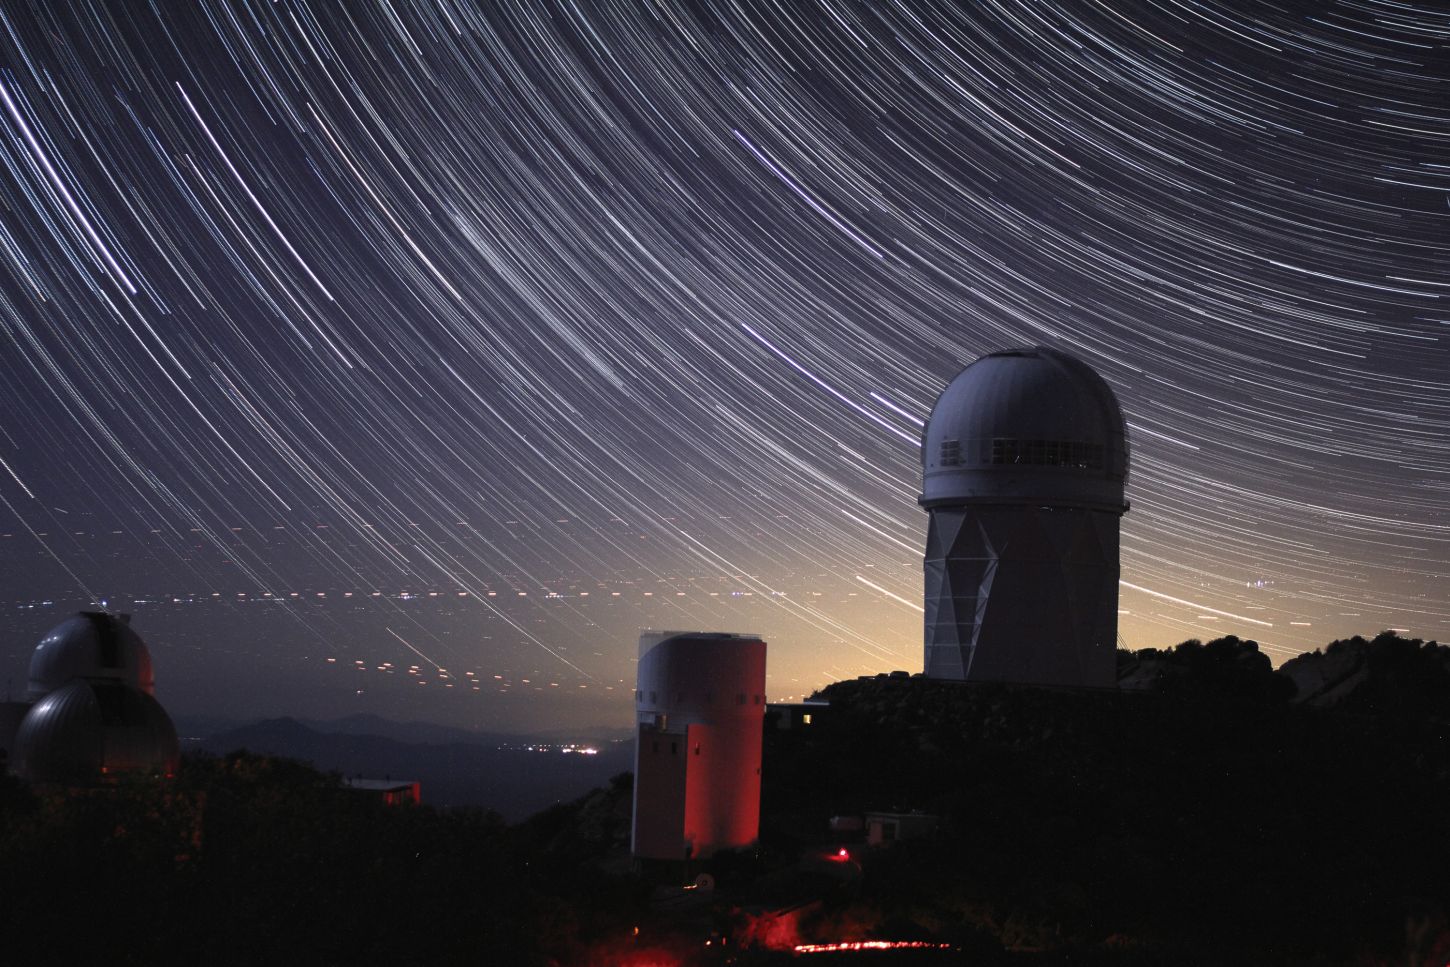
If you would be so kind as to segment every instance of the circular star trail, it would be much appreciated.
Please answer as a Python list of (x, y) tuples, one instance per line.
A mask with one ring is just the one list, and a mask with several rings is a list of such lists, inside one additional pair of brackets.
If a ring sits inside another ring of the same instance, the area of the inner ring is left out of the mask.
[(215, 2), (112, 5), (47, 0), (0, 10), (0, 562), (22, 639), (54, 620), (45, 600), (145, 610), (151, 638), (196, 642), (191, 665), (177, 646), (178, 690), (226, 666), (229, 686), (291, 678), (327, 694), (437, 703), (441, 686), (504, 702), (510, 689), (621, 695), (640, 626), (762, 631), (771, 641), (772, 694), (920, 662), (919, 424), (946, 381), (983, 352), (1029, 343), (1079, 354), (1110, 381), (1129, 416), (1134, 452), (1123, 538), (1122, 638), (1134, 648), (1231, 633), (1257, 638), (1276, 661), (1342, 636), (1391, 628), (1444, 637), (1450, 579), (1450, 14), (1435, 5), (1370, 0), (1306, 3), (677, 4)]

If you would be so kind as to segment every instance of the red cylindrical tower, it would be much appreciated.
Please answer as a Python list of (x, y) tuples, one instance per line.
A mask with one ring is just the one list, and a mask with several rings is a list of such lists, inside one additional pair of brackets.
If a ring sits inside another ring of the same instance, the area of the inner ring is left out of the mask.
[(703, 858), (720, 849), (748, 846), (758, 838), (765, 683), (766, 644), (758, 635), (698, 632), (647, 632), (641, 635), (636, 697), (637, 721), (633, 847), (635, 856), (654, 859)]

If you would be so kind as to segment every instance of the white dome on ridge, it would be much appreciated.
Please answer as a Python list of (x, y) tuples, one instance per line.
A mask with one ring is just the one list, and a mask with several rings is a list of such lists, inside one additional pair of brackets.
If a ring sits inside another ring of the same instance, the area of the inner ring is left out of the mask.
[(62, 622), (45, 635), (33, 653), (29, 667), (27, 700), (34, 701), (78, 678), (96, 681), (111, 681), (137, 688), (149, 695), (154, 695), (154, 675), (149, 650), (139, 635), (129, 627), (126, 618), (103, 612), (80, 612)]
[(919, 500), (923, 507), (970, 503), (1014, 503), (1123, 509), (1128, 460), (1126, 425), (1115, 395), (1103, 378), (1078, 359), (1049, 347), (1005, 350), (984, 356), (963, 370), (941, 394), (926, 425), (922, 439), (923, 492)]

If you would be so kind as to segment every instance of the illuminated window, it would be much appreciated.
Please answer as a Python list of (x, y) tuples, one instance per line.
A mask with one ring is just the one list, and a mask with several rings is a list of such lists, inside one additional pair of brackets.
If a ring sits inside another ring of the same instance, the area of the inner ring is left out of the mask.
[(802, 723), (805, 725), (810, 725), (812, 722), (812, 717), (811, 713), (806, 713), (802, 715)]
[(1011, 438), (994, 438), (989, 441), (990, 445), (982, 448), (982, 460), (993, 465), (1017, 465), (1050, 466), (1097, 470), (1103, 469), (1105, 460), (1105, 450), (1102, 445), (1075, 441), (1023, 440)]

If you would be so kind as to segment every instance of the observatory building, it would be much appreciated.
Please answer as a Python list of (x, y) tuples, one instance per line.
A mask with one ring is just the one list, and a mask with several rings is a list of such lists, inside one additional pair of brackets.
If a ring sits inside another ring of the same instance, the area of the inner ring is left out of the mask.
[(5, 751), (11, 771), (35, 782), (68, 786), (93, 786), (124, 775), (173, 774), (180, 756), (175, 726), (154, 696), (154, 679), (149, 649), (129, 624), (128, 617), (102, 612), (80, 612), (47, 632), (31, 656), (25, 701), (4, 703), (0, 716), (0, 748)]
[(766, 643), (756, 635), (696, 632), (644, 632), (640, 638), (636, 699), (637, 717), (632, 851), (637, 858), (675, 860), (708, 857), (717, 850), (748, 846), (757, 840), (759, 828), (762, 748), (765, 701)]
[(1052, 348), (1038, 347), (990, 353), (964, 369), (939, 396), (925, 428), (922, 442), (923, 490), (918, 502), (930, 515), (925, 562), (925, 675), (932, 678), (1064, 686), (1111, 687), (1115, 684), (1120, 517), (1128, 509), (1123, 495), (1128, 469), (1128, 443), (1123, 415), (1110, 386), (1085, 363)]

